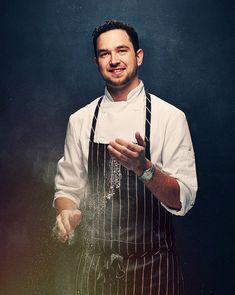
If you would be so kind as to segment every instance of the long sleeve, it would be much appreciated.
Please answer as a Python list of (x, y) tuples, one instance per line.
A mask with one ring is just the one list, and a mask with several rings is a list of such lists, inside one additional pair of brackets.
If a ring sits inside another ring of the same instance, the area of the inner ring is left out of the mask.
[(196, 196), (197, 188), (197, 179), (196, 172), (195, 159), (193, 147), (189, 130), (186, 118), (183, 112), (180, 111), (171, 119), (168, 122), (165, 135), (165, 139), (162, 154), (163, 171), (176, 178), (180, 187), (180, 200), (182, 205), (181, 210), (178, 211), (167, 208), (164, 204), (162, 204), (167, 210), (175, 215), (183, 216), (191, 209), (194, 204)]
[[(197, 189), (197, 180), (194, 153), (187, 121), (183, 112), (168, 103), (153, 95), (152, 95), (152, 115), (150, 139), (151, 145), (151, 161), (158, 167), (178, 181), (180, 188), (180, 200), (183, 207), (179, 211), (168, 208), (162, 204), (167, 210), (176, 215), (185, 215), (193, 205), (195, 201)], [(57, 174), (55, 180), (55, 199), (64, 195), (78, 204), (82, 197), (86, 191), (88, 163), (89, 137), (92, 120), (96, 105), (100, 97), (72, 115), (69, 121), (65, 144), (64, 155), (58, 163)], [(138, 131), (143, 134), (145, 118), (145, 106), (146, 100), (143, 85), (140, 85), (138, 91), (131, 93), (127, 101), (117, 102), (112, 102), (105, 94), (104, 99), (101, 105), (94, 140), (97, 142), (106, 144), (115, 138), (122, 138), (128, 141), (133, 141), (135, 132)], [(117, 128), (120, 124), (122, 128)]]
[(76, 125), (76, 131), (74, 130), (73, 123), (73, 114), (70, 118), (67, 129), (65, 144), (64, 149), (64, 155), (59, 161), (57, 167), (57, 173), (55, 179), (55, 195), (54, 200), (60, 197), (66, 197), (70, 199), (79, 205), (81, 197), (83, 196), (87, 181), (87, 174), (84, 166), (82, 153), (80, 144), (78, 140), (81, 127)]

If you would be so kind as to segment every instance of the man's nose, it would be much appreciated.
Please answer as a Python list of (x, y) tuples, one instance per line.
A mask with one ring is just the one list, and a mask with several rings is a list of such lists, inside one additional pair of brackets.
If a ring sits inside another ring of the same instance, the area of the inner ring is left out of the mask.
[(111, 66), (115, 66), (120, 63), (120, 61), (118, 55), (115, 53), (111, 53), (110, 58), (110, 64)]

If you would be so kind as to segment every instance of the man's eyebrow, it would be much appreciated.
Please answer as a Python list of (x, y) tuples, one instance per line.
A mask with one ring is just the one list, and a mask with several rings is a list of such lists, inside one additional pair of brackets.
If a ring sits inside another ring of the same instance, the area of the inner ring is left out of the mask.
[(97, 51), (97, 54), (99, 54), (103, 52), (108, 52), (110, 50), (106, 49), (101, 49)]
[[(120, 45), (115, 48), (116, 49), (129, 49), (129, 46), (125, 45)], [(103, 52), (108, 52), (111, 50), (107, 49), (103, 48), (104, 49), (100, 49), (96, 52), (99, 54)]]
[(121, 45), (116, 47), (118, 49), (119, 49), (126, 48), (124, 49), (129, 49), (129, 46), (125, 45)]

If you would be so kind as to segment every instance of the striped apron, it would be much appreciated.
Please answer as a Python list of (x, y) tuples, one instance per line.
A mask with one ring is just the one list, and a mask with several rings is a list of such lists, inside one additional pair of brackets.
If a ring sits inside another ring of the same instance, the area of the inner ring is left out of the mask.
[[(89, 187), (88, 192), (81, 205), (82, 221), (78, 228), (78, 252), (76, 265), (76, 294), (85, 295), (112, 295), (116, 294), (127, 295), (183, 295), (183, 281), (175, 251), (174, 234), (171, 215), (160, 203), (137, 177), (134, 172), (123, 167), (108, 154), (107, 144), (95, 143), (94, 137), (97, 120), (102, 97), (98, 103), (94, 114), (90, 136), (88, 164)], [(145, 127), (146, 157), (151, 160), (150, 148), (151, 101), (151, 97), (147, 92), (146, 99), (146, 116)]]

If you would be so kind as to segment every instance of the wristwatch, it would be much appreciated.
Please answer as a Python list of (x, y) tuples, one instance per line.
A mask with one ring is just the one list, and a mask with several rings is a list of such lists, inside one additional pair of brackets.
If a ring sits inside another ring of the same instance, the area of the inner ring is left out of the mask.
[(151, 167), (143, 171), (142, 176), (141, 174), (138, 178), (142, 181), (148, 181), (152, 179), (154, 175), (155, 169), (154, 163), (153, 165), (152, 163)]

